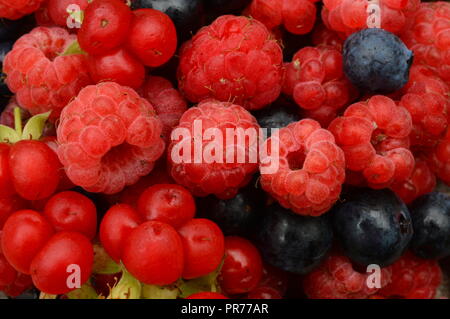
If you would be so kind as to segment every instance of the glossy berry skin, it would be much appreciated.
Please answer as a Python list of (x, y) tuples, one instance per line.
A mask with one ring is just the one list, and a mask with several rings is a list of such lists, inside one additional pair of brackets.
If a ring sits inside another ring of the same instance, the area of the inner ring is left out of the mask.
[(157, 184), (146, 189), (139, 198), (138, 203), (138, 210), (142, 217), (148, 221), (153, 220), (161, 221), (170, 225), (177, 229), (186, 223), (194, 217), (196, 210), (195, 202), (193, 197), (189, 191), (183, 187), (175, 184)]
[(11, 187), (12, 183), (12, 177), (10, 172), (9, 161), (10, 145), (5, 143), (0, 143), (0, 191), (1, 197), (8, 197), (12, 196), (15, 192), (14, 188)]
[(0, 18), (6, 18), (12, 20), (16, 20), (37, 10), (41, 4), (45, 0), (34, 0), (16, 1), (12, 2), (10, 1), (2, 0), (0, 3)]
[(46, 218), (52, 225), (56, 231), (69, 231), (78, 232), (86, 236), (87, 238), (92, 239), (95, 237), (97, 226), (97, 212), (94, 203), (87, 197), (79, 193), (72, 191), (67, 191), (65, 192), (61, 192), (51, 197), (47, 202), (44, 209), (44, 215)]
[(17, 298), (27, 290), (33, 287), (31, 276), (22, 273), (18, 273), (15, 280), (12, 284), (9, 285), (4, 287), (0, 287), (0, 290), (4, 292), (8, 297)]
[(357, 264), (365, 266), (372, 264), (377, 264), (383, 267), (390, 265), (398, 259), (404, 252), (409, 244), (413, 234), (412, 221), (407, 207), (392, 191), (388, 190), (357, 189), (349, 192), (346, 198), (345, 202), (338, 204), (334, 209), (334, 227), (335, 233), (339, 240), (345, 255)]
[(279, 292), (275, 289), (270, 287), (262, 286), (258, 287), (253, 290), (247, 295), (247, 299), (282, 299), (282, 297)]
[(372, 92), (385, 93), (391, 93), (401, 88), (408, 82), (409, 70), (413, 60), (413, 54), (398, 37), (391, 33), (382, 29), (374, 28), (370, 28), (355, 33), (348, 37), (344, 44), (343, 52), (344, 68), (344, 72), (352, 83), (360, 89)]
[(103, 81), (113, 81), (121, 85), (130, 87), (136, 89), (140, 87), (143, 83), (145, 78), (145, 68), (142, 63), (122, 48), (118, 48), (103, 55), (90, 56), (88, 59), (89, 73), (93, 81), (97, 83)]
[(186, 298), (187, 299), (229, 299), (229, 298), (219, 293), (211, 292), (198, 292), (200, 293), (195, 293)]
[(411, 216), (414, 230), (414, 234), (411, 243), (411, 251), (421, 258), (432, 259), (440, 259), (450, 255), (450, 239), (448, 235), (450, 232), (450, 198), (446, 193), (433, 192), (416, 199), (410, 206)]
[(133, 17), (126, 45), (129, 51), (141, 60), (144, 65), (152, 67), (157, 67), (167, 62), (174, 55), (177, 45), (177, 36), (175, 26), (169, 16), (160, 11), (152, 9), (141, 9), (133, 11)]
[(318, 265), (325, 257), (328, 252), (331, 248), (333, 239), (333, 232), (331, 223), (327, 214), (320, 217), (307, 217), (296, 215), (291, 211), (275, 204), (267, 208), (258, 228), (258, 246), (265, 261), (273, 266), (289, 272), (300, 274), (304, 274), (308, 272)]
[(6, 259), (3, 254), (0, 253), (0, 290), (2, 290), (1, 287), (8, 286), (12, 284), (13, 284), (16, 279), (18, 274), (16, 270), (9, 263)]
[(29, 204), (30, 203), (17, 195), (10, 195), (12, 196), (0, 197), (0, 232), (2, 228), (3, 229), (4, 224), (9, 217), (10, 215), (19, 210), (25, 209)]
[(83, 23), (78, 33), (78, 40), (81, 48), (90, 54), (95, 55), (104, 54), (113, 49), (121, 46), (129, 34), (132, 17), (132, 13), (129, 7), (121, 0), (99, 0), (89, 4), (84, 12), (84, 16)]
[(209, 274), (219, 267), (224, 255), (224, 237), (222, 232), (218, 226), (213, 222), (207, 219), (192, 219), (181, 227), (178, 231), (182, 240), (184, 251), (184, 267), (182, 277), (186, 279), (190, 279), (200, 277)]
[(38, 200), (48, 197), (54, 193), (57, 188), (60, 181), (60, 174), (61, 164), (58, 159), (58, 157), (52, 149), (43, 142), (32, 140), (23, 140), (14, 144), (11, 148), (9, 156), (9, 164), (13, 185), (17, 193), (22, 197), (28, 200)]
[(35, 257), (32, 262), (30, 269), (34, 285), (41, 291), (50, 294), (63, 294), (75, 289), (68, 287), (68, 282), (72, 282), (68, 278), (71, 274), (76, 275), (73, 269), (67, 268), (71, 265), (78, 265), (79, 277), (81, 286), (87, 281), (91, 275), (94, 258), (94, 253), (92, 244), (86, 237), (79, 233), (73, 232), (62, 231), (51, 237), (45, 245)]
[(262, 262), (260, 254), (256, 247), (249, 241), (241, 237), (234, 236), (225, 237), (225, 259), (218, 278), (221, 287), (224, 292), (231, 295), (246, 293), (254, 289), (258, 284), (262, 276)]
[(183, 245), (180, 237), (174, 228), (167, 224), (156, 221), (149, 221), (142, 224), (133, 230), (126, 239), (123, 247), (122, 260), (127, 270), (136, 278), (145, 284), (160, 285), (167, 285), (171, 284), (180, 278), (182, 274), (184, 262), (183, 251)]
[(26, 274), (30, 274), (30, 265), (33, 259), (47, 242), (54, 232), (50, 223), (40, 214), (31, 210), (22, 210), (16, 212), (9, 217), (4, 226), (1, 241), (3, 254), (11, 265), (18, 271)]
[(52, 21), (57, 25), (63, 27), (67, 27), (67, 21), (69, 16), (68, 9), (70, 5), (77, 5), (80, 9), (80, 10), (84, 11), (88, 5), (89, 1), (87, 0), (47, 0), (47, 6), (48, 14)]
[(119, 262), (121, 258), (124, 244), (127, 238), (133, 229), (139, 226), (143, 221), (141, 217), (130, 205), (124, 204), (118, 204), (110, 208), (102, 219), (99, 232), (100, 240), (108, 255), (117, 262)]

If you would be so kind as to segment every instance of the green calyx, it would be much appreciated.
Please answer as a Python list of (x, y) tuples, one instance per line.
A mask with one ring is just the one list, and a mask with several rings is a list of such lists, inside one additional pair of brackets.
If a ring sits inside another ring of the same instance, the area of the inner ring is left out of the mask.
[(65, 56), (78, 54), (82, 54), (86, 55), (87, 53), (81, 49), (81, 48), (77, 40), (76, 40), (70, 44), (61, 55), (61, 56)]
[(106, 299), (141, 299), (142, 286), (140, 282), (135, 278), (122, 266), (122, 274), (121, 278), (117, 284), (112, 288), (109, 295)]
[(10, 127), (4, 125), (0, 125), (0, 142), (3, 142), (13, 144), (21, 140), (39, 140), (41, 137), (47, 121), (49, 117), (51, 112), (48, 112), (36, 115), (29, 119), (24, 127), (22, 129), (22, 124), (21, 113), (20, 108), (16, 107), (14, 110), (14, 119), (15, 127), (14, 129)]

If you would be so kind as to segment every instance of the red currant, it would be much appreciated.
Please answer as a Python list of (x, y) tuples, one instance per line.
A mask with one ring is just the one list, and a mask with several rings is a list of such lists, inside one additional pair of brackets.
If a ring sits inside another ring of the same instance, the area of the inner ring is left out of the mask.
[(174, 55), (177, 45), (177, 36), (175, 26), (170, 17), (160, 11), (152, 9), (140, 9), (134, 11), (134, 16), (132, 20), (131, 27), (127, 41), (127, 46), (133, 54), (137, 56), (146, 66), (155, 67), (159, 66), (167, 62)]
[(11, 187), (12, 183), (12, 180), (10, 172), (9, 164), (9, 160), (10, 146), (5, 143), (0, 143), (0, 195), (1, 193), (3, 198), (14, 194), (15, 192), (13, 187)]
[(4, 224), (11, 214), (19, 210), (24, 209), (25, 209), (27, 205), (27, 201), (26, 201), (19, 196), (17, 195), (11, 195), (13, 196), (4, 197), (0, 197), (0, 230), (3, 229)]
[(18, 273), (17, 272), (9, 263), (6, 259), (1, 253), (0, 256), (0, 286), (8, 286), (12, 284), (13, 284), (16, 279)]
[(68, 6), (74, 5), (78, 6), (80, 10), (85, 10), (88, 5), (89, 0), (48, 0), (47, 5), (48, 14), (52, 21), (57, 25), (63, 27), (67, 27), (67, 22), (69, 15), (68, 9), (71, 8)]
[(8, 286), (1, 288), (0, 286), (0, 290), (1, 290), (8, 296), (12, 297), (16, 297), (22, 294), (23, 292), (32, 287), (32, 281), (31, 276), (22, 273), (18, 273), (16, 278), (14, 282)]
[(126, 239), (133, 229), (137, 227), (142, 222), (141, 218), (135, 210), (130, 205), (124, 204), (118, 204), (110, 208), (104, 216), (100, 225), (100, 229), (99, 234), (102, 245), (110, 257), (117, 262), (119, 262), (121, 258), (123, 245)]
[(258, 284), (262, 276), (262, 262), (260, 254), (256, 247), (249, 241), (243, 238), (235, 236), (231, 236), (229, 237), (225, 237), (225, 259), (219, 277), (219, 281), (223, 291), (229, 294), (240, 294), (252, 291)]
[(215, 270), (220, 264), (224, 255), (224, 237), (222, 232), (218, 226), (213, 222), (207, 219), (193, 219), (188, 222), (179, 229), (178, 230), (183, 243), (184, 253), (184, 263), (183, 278), (190, 279), (203, 276), (208, 274)]
[(174, 228), (167, 224), (156, 221), (148, 221), (135, 228), (130, 234), (126, 240), (123, 249), (122, 260), (126, 268), (132, 275), (145, 284), (162, 285), (166, 285), (171, 284), (181, 277), (183, 269), (183, 245), (180, 237)]
[(97, 221), (97, 214), (95, 205), (89, 198), (79, 193), (71, 191), (65, 191), (57, 194), (51, 197), (47, 202), (44, 209), (44, 215), (52, 225), (56, 231), (72, 231), (81, 233), (90, 239), (93, 239), (96, 233)]
[(191, 193), (183, 187), (175, 184), (157, 184), (146, 189), (139, 198), (138, 203), (138, 211), (146, 220), (156, 220), (167, 223), (176, 228), (178, 228), (193, 218), (195, 214), (196, 208), (194, 199)]
[(258, 287), (253, 290), (247, 295), (247, 299), (282, 299), (282, 297), (279, 292), (275, 289), (270, 287), (264, 286), (260, 286), (262, 287)]
[(9, 217), (4, 226), (2, 236), (2, 250), (4, 255), (10, 264), (17, 270), (28, 275), (30, 272), (30, 265), (33, 259), (46, 243), (53, 234), (53, 229), (49, 222), (40, 214), (31, 210), (23, 210), (16, 212)]

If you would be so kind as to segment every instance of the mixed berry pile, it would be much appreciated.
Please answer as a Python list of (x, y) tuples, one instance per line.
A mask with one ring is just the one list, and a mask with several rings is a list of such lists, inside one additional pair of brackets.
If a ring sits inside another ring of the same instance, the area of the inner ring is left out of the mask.
[(450, 3), (445, 1), (395, 0), (164, 0), (0, 0), (0, 110), (0, 292), (8, 297), (55, 299), (267, 299), (300, 298), (391, 299), (436, 298), (450, 273), (450, 196), (445, 192), (450, 183)]

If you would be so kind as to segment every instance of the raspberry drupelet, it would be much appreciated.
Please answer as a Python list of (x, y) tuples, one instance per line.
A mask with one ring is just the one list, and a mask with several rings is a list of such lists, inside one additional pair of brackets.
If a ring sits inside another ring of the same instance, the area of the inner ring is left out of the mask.
[(12, 20), (16, 20), (24, 16), (32, 13), (38, 10), (41, 4), (45, 0), (0, 0), (0, 18), (4, 18)]
[(348, 107), (342, 117), (338, 117), (330, 124), (329, 129), (334, 135), (338, 146), (342, 148), (345, 154), (347, 170), (359, 173), (371, 188), (383, 188), (388, 187), (393, 183), (401, 182), (410, 177), (414, 167), (414, 158), (409, 148), (409, 137), (412, 127), (411, 115), (404, 107), (399, 106), (392, 100), (386, 96), (376, 95), (364, 102), (358, 102)]
[[(259, 126), (256, 120), (249, 112), (239, 105), (213, 100), (204, 100), (198, 105), (187, 110), (182, 116), (177, 127), (172, 132), (171, 143), (168, 149), (169, 168), (172, 176), (177, 183), (187, 188), (196, 196), (205, 196), (209, 194), (213, 194), (222, 199), (228, 199), (236, 196), (238, 189), (246, 185), (258, 167), (258, 160)], [(250, 135), (239, 137), (240, 133), (248, 132), (255, 135), (253, 139)]]
[(14, 44), (13, 50), (6, 55), (3, 65), (3, 69), (7, 76), (6, 82), (11, 91), (15, 93), (18, 103), (32, 114), (37, 114), (52, 111), (51, 117), (56, 120), (62, 109), (84, 86), (91, 84), (91, 80), (88, 74), (87, 61), (86, 56), (82, 54), (76, 54), (64, 55), (65, 50), (76, 40), (76, 36), (68, 33), (65, 29), (57, 27), (50, 28), (38, 27), (22, 37)]
[(312, 34), (312, 41), (315, 46), (326, 46), (335, 48), (341, 52), (343, 47), (345, 36), (333, 30), (328, 29), (324, 24), (318, 24), (315, 28)]
[(203, 28), (189, 41), (182, 46), (180, 53), (180, 64), (178, 70), (179, 87), (190, 102), (199, 102), (207, 98), (212, 98), (225, 102), (230, 102), (240, 105), (249, 110), (260, 109), (277, 99), (281, 91), (282, 77), (282, 49), (272, 35), (262, 23), (254, 19), (241, 16), (224, 15), (220, 17), (210, 25)]
[[(307, 296), (312, 299), (365, 299), (377, 293), (380, 289), (376, 288), (369, 288), (367, 284), (370, 273), (355, 271), (351, 262), (347, 257), (335, 254), (332, 254), (324, 261), (322, 265), (317, 268), (307, 275), (305, 277), (303, 281), (303, 287)], [(389, 267), (381, 268), (381, 287), (385, 287), (391, 280), (391, 271)]]
[(141, 97), (131, 88), (121, 86), (112, 82), (104, 82), (99, 84), (85, 87), (72, 102), (67, 105), (62, 112), (57, 134), (59, 144), (58, 155), (65, 168), (68, 177), (75, 184), (84, 188), (88, 191), (109, 194), (117, 193), (126, 186), (136, 183), (140, 177), (148, 174), (153, 169), (154, 163), (162, 154), (164, 150), (164, 142), (160, 136), (162, 128), (162, 124), (150, 103)]
[[(329, 210), (339, 197), (342, 185), (345, 179), (345, 161), (343, 152), (336, 144), (333, 136), (327, 129), (322, 129), (319, 123), (310, 119), (305, 119), (298, 122), (291, 123), (267, 140), (263, 147), (267, 152), (267, 158), (262, 157), (260, 167), (261, 173), (261, 184), (263, 189), (270, 194), (284, 207), (292, 210), (301, 215), (319, 216)], [(264, 169), (271, 167), (275, 162), (278, 167), (272, 172), (265, 173)], [(279, 144), (279, 151), (274, 154), (274, 147)]]
[(428, 162), (431, 168), (438, 178), (439, 178), (448, 185), (450, 185), (450, 129), (448, 129), (444, 137), (436, 146), (432, 151), (429, 157)]

